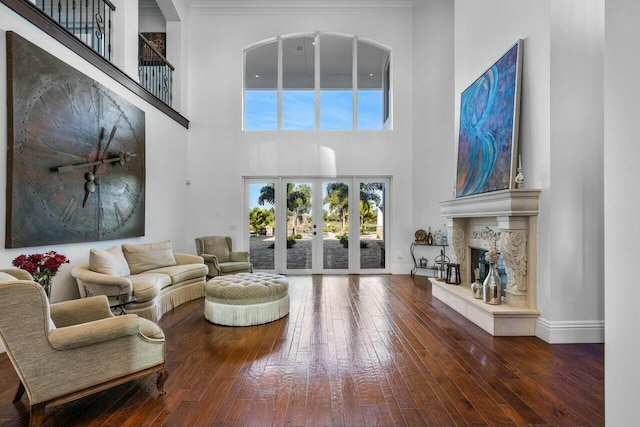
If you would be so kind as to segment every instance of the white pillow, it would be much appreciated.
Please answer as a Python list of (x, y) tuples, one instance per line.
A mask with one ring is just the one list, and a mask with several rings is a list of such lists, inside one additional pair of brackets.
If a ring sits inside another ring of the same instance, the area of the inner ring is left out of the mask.
[(145, 244), (123, 244), (122, 249), (132, 274), (138, 274), (150, 270), (163, 267), (176, 265), (177, 263), (173, 254), (171, 242), (168, 240), (162, 242)]
[(94, 249), (90, 249), (89, 266), (92, 271), (113, 276), (124, 277), (131, 275), (129, 266), (120, 246), (114, 246), (106, 250)]

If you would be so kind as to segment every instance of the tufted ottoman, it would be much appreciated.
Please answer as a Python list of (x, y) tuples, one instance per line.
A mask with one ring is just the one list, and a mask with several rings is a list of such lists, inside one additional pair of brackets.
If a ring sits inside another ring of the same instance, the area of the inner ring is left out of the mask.
[(288, 314), (290, 302), (288, 292), (288, 281), (285, 276), (259, 272), (257, 273), (242, 273), (230, 275), (217, 276), (209, 280), (205, 285), (205, 299), (204, 314), (206, 319), (215, 324), (230, 326), (247, 326), (267, 323), (282, 318)]

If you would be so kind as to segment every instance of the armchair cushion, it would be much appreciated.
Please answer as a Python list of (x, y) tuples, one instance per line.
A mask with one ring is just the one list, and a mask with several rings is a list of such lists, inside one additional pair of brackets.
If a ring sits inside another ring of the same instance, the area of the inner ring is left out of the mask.
[(225, 237), (219, 236), (210, 236), (212, 237), (203, 238), (204, 246), (203, 254), (212, 254), (216, 256), (219, 263), (229, 262), (231, 258), (229, 245)]
[(208, 270), (205, 264), (188, 264), (184, 265), (177, 265), (159, 268), (150, 270), (144, 274), (161, 273), (169, 277), (172, 285), (182, 282), (201, 277), (206, 276)]
[(15, 281), (17, 278), (7, 273), (3, 272), (0, 271), (0, 283), (2, 282)]
[(49, 341), (53, 348), (60, 350), (68, 350), (81, 347), (89, 346), (127, 336), (137, 334), (139, 330), (138, 316), (133, 314), (128, 315), (115, 316), (86, 323), (59, 328), (52, 331), (48, 334)]
[(104, 294), (83, 299), (70, 300), (57, 303), (50, 305), (50, 313), (52, 321), (59, 327), (65, 327), (93, 321), (113, 316), (109, 308), (108, 299)]
[(131, 275), (130, 270), (121, 248), (118, 246), (114, 246), (106, 250), (94, 249), (90, 249), (89, 264), (90, 269), (95, 272), (112, 276), (125, 277)]
[(140, 334), (144, 337), (154, 340), (164, 340), (165, 336), (161, 328), (155, 323), (145, 318), (139, 317), (138, 319), (140, 327)]
[(130, 269), (131, 274), (137, 274), (157, 268), (176, 265), (176, 261), (173, 254), (172, 249), (171, 242), (167, 240), (162, 242), (143, 244), (123, 244), (122, 249)]
[(152, 300), (160, 294), (161, 290), (171, 285), (171, 278), (165, 274), (142, 273), (142, 274), (135, 275), (130, 277), (133, 288), (133, 293), (137, 298), (139, 303)]
[(250, 268), (250, 264), (246, 262), (228, 262), (220, 265), (220, 269), (222, 274), (230, 274), (238, 272), (246, 272)]

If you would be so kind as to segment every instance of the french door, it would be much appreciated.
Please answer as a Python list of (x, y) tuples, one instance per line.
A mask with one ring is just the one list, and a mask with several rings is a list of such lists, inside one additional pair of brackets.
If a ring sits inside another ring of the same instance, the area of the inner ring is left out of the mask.
[(356, 177), (336, 178), (278, 177), (245, 179), (247, 198), (247, 236), (251, 258), (255, 271), (273, 271), (286, 274), (376, 273), (386, 272), (386, 211), (389, 197), (389, 178), (362, 178)]

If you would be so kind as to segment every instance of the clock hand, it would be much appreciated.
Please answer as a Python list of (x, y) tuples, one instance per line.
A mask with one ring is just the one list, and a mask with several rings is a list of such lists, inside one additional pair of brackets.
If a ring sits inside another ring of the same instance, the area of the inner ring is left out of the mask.
[(93, 162), (88, 162), (71, 165), (60, 166), (54, 169), (61, 173), (92, 166), (117, 162), (123, 165), (127, 163), (135, 155), (127, 152), (120, 152), (118, 156), (112, 158), (100, 160)]
[(113, 140), (115, 134), (117, 129), (117, 126), (114, 125), (110, 134), (110, 136), (105, 147), (102, 158), (104, 160), (106, 157), (108, 153), (108, 149), (112, 140)]
[(92, 193), (96, 191), (96, 185), (99, 184), (99, 181), (96, 181), (96, 178), (93, 172), (87, 172), (85, 175), (86, 180), (87, 180), (84, 187), (85, 189), (85, 194), (82, 206), (84, 208), (88, 200)]
[[(99, 135), (98, 146), (97, 148), (96, 159), (100, 157), (101, 142), (104, 137), (105, 130), (104, 127), (101, 127)], [(98, 165), (95, 165), (94, 168), (93, 173), (95, 174), (97, 173)]]

